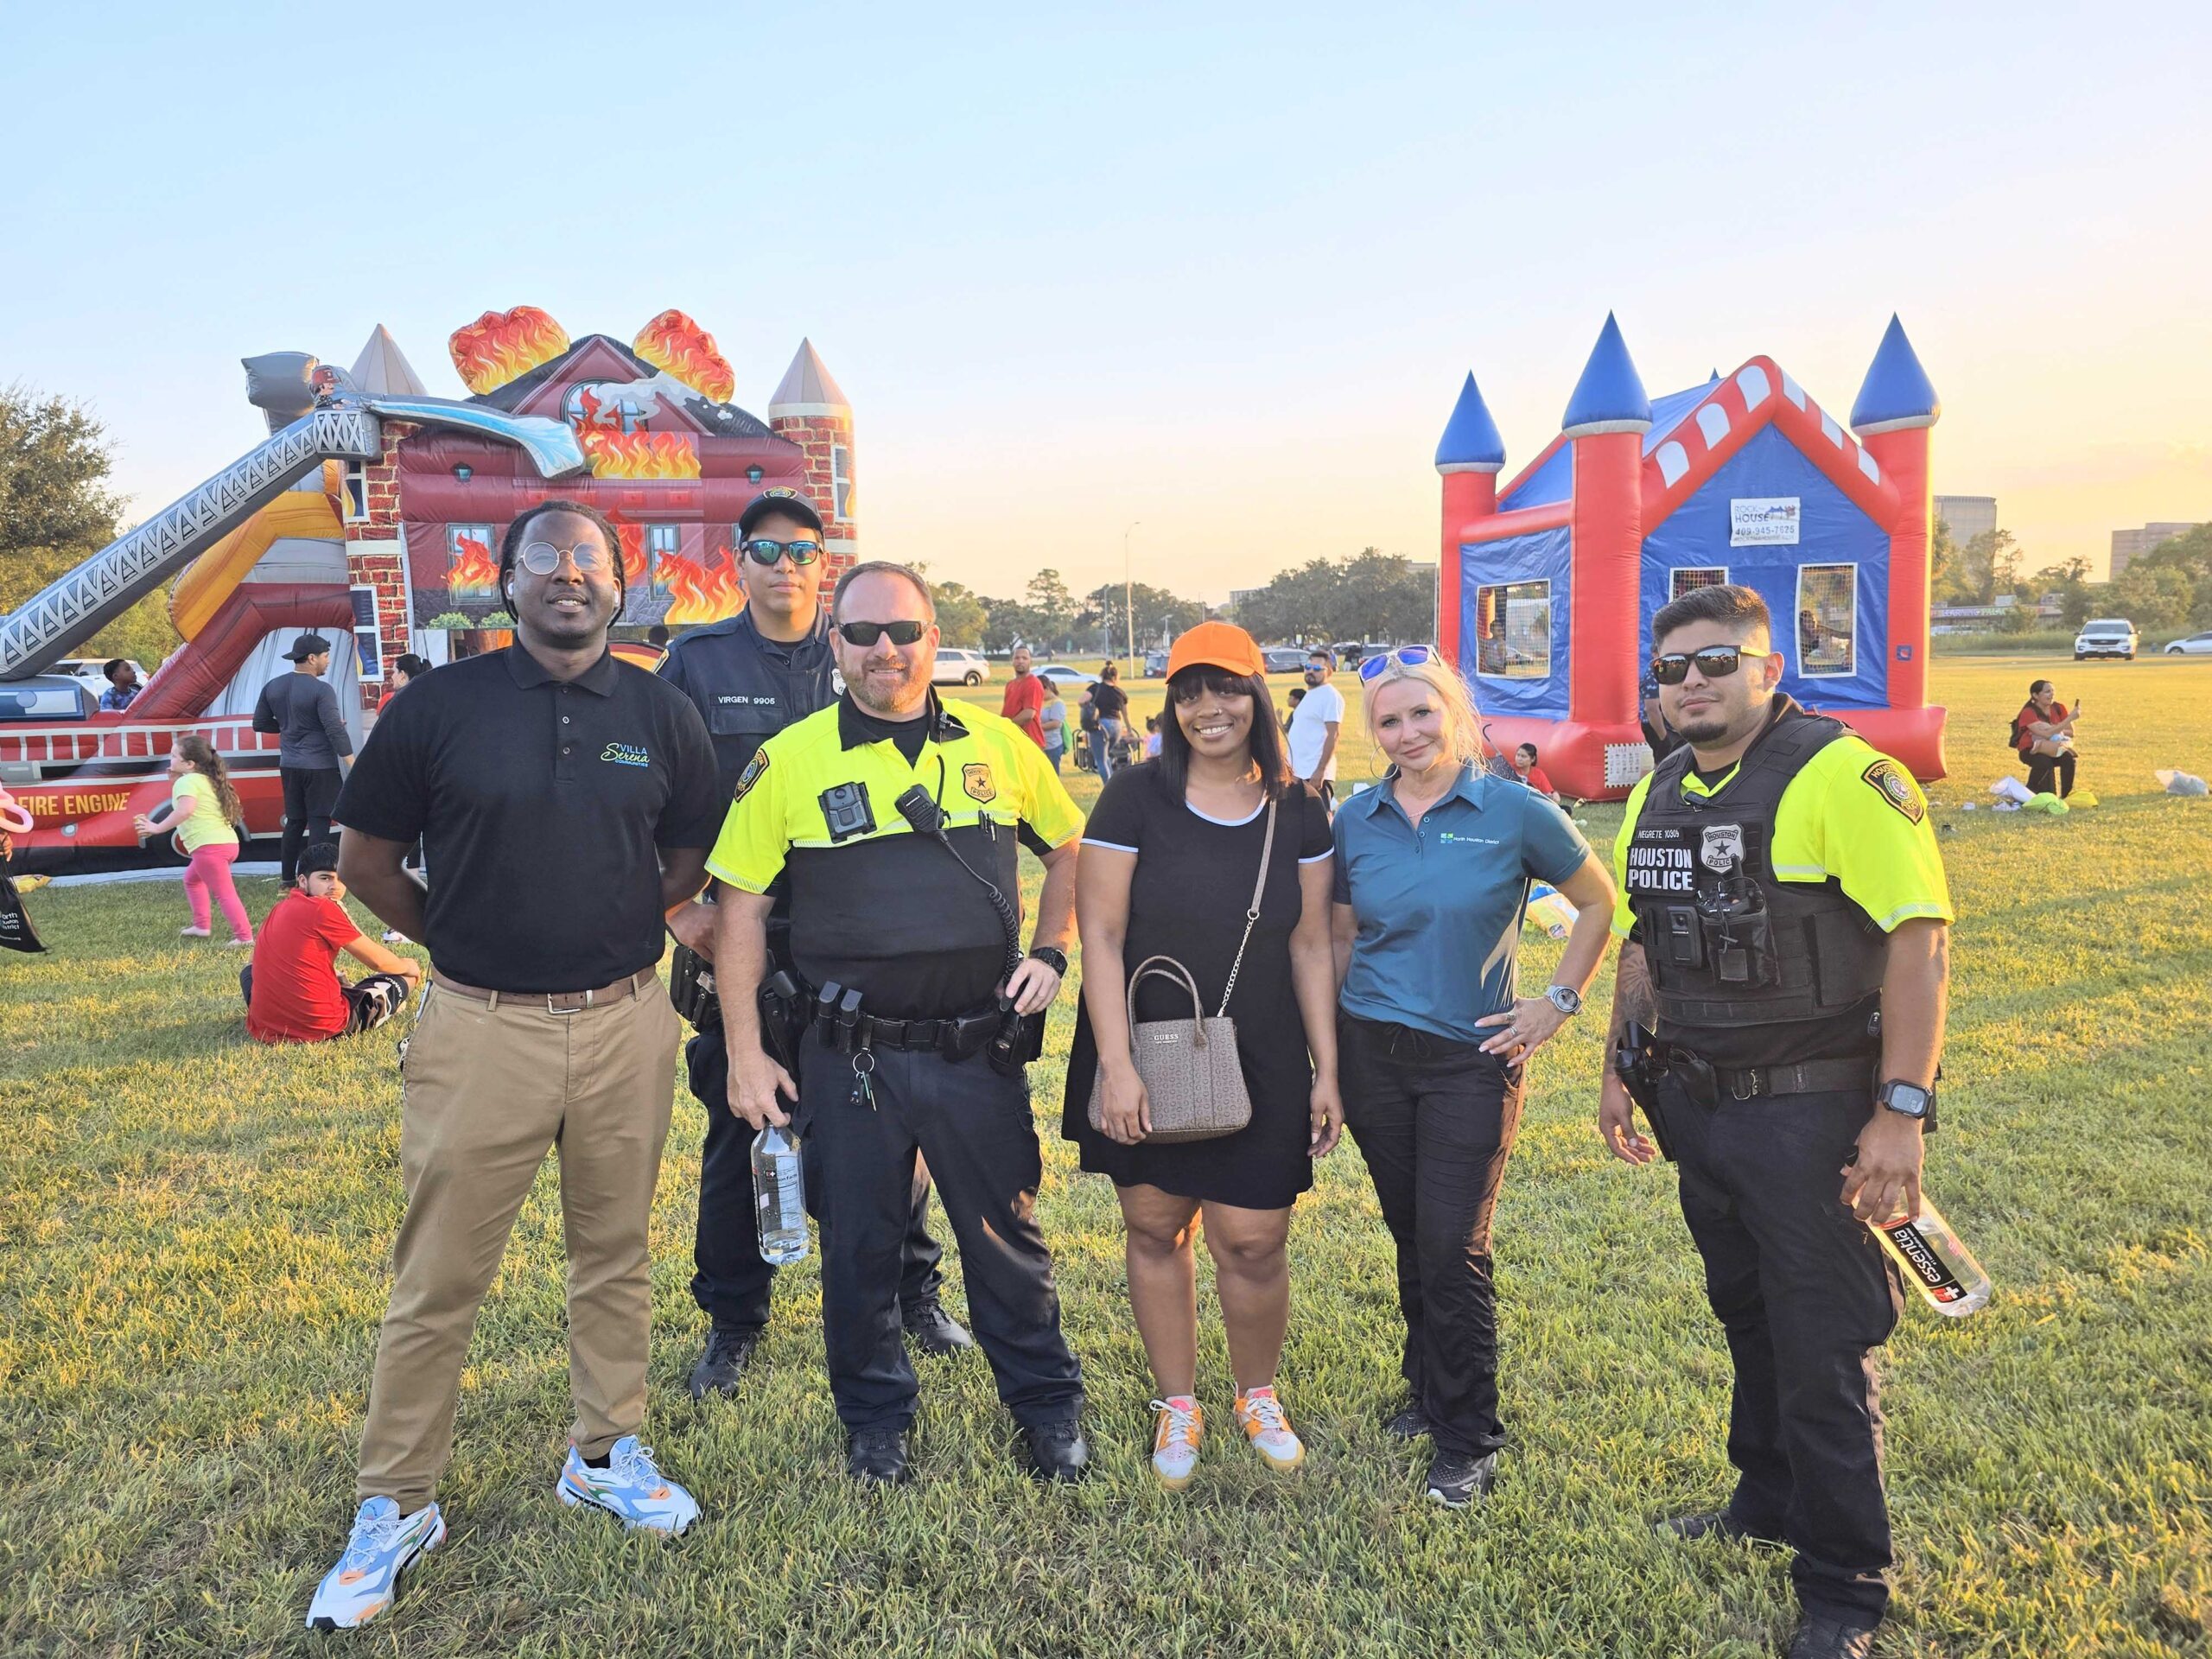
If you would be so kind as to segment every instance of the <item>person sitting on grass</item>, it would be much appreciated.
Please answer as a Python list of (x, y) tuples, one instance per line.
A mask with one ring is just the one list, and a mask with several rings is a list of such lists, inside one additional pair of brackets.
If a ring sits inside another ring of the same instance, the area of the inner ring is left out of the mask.
[[(397, 955), (366, 937), (342, 906), (346, 890), (337, 875), (337, 848), (327, 842), (307, 849), (301, 855), (296, 881), (264, 921), (253, 960), (240, 974), (240, 988), (248, 1005), (248, 1033), (264, 1043), (320, 1041), (375, 1029), (404, 1008), (423, 972), (419, 963)], [(341, 950), (373, 970), (350, 986), (339, 977), (334, 961)]]
[(2028, 787), (2032, 794), (2055, 794), (2063, 799), (2073, 792), (2077, 755), (2074, 728), (2081, 713), (2078, 702), (2071, 711), (2056, 698), (2054, 683), (2045, 678), (2032, 682), (2027, 702), (2015, 717), (2012, 728), (2014, 746), (2029, 769)]
[(1555, 803), (1558, 799), (1557, 792), (1538, 763), (1538, 750), (1533, 743), (1522, 742), (1514, 752), (1513, 763), (1516, 778), (1535, 793)]

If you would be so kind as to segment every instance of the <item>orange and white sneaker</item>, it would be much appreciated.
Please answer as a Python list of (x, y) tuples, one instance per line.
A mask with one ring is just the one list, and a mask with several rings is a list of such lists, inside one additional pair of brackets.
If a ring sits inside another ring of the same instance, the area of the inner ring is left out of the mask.
[(1185, 1487), (1193, 1477), (1205, 1433), (1204, 1412), (1194, 1398), (1186, 1395), (1151, 1402), (1158, 1415), (1151, 1466), (1160, 1484), (1171, 1491)]
[(1249, 1441), (1268, 1467), (1278, 1472), (1289, 1472), (1302, 1465), (1306, 1451), (1291, 1425), (1272, 1385), (1255, 1388), (1236, 1398), (1234, 1413)]

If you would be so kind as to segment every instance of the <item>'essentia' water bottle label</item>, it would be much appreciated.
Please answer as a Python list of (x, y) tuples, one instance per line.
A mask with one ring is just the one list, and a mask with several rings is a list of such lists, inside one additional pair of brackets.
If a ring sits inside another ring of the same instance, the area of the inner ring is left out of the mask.
[(1961, 1300), (1967, 1294), (1964, 1286), (1930, 1247), (1916, 1228), (1910, 1220), (1890, 1224), (1883, 1230), (1899, 1258), (1916, 1274), (1931, 1298), (1946, 1303)]

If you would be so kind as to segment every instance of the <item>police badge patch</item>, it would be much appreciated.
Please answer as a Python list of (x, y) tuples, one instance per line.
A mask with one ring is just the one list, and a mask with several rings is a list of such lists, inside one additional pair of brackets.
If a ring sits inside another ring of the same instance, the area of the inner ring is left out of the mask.
[(756, 751), (741, 774), (732, 798), (733, 805), (742, 799), (768, 768), (771, 758), (764, 748)]
[(1740, 824), (1710, 825), (1703, 829), (1700, 861), (1706, 868), (1724, 875), (1744, 863), (1745, 856), (1743, 833)]
[(963, 781), (964, 789), (969, 797), (980, 804), (987, 804), (994, 800), (996, 793), (989, 766), (985, 763), (969, 763), (963, 766)]
[(1861, 773), (1862, 779), (1878, 791), (1885, 802), (1914, 824), (1921, 823), (1925, 814), (1925, 801), (1908, 772), (1896, 760), (1884, 756), (1871, 763)]

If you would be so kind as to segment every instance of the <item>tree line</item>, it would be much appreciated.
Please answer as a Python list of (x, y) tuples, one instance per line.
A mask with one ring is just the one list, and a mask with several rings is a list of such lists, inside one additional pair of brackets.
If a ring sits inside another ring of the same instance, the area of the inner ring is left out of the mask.
[(2029, 632), (2041, 626), (2037, 607), (2044, 595), (2057, 595), (2064, 627), (2076, 630), (2092, 616), (2126, 616), (2147, 632), (2212, 626), (2212, 526), (2201, 526), (2167, 541), (2133, 561), (2118, 577), (2101, 583), (2088, 580), (2089, 561), (2079, 556), (2023, 575), (2027, 556), (2009, 531), (1997, 529), (1957, 543), (1940, 519), (1930, 546), (1931, 591), (1935, 604), (1993, 606), (2005, 594), (2025, 602), (2008, 607), (1998, 624), (2003, 632)]

